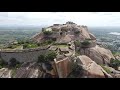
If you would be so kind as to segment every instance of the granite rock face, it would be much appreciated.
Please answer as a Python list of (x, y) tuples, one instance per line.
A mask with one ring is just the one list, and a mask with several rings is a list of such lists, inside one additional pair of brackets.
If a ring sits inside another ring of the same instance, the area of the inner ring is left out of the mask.
[(84, 55), (80, 55), (82, 56), (78, 56), (77, 59), (77, 63), (81, 65), (82, 65), (82, 66), (86, 72), (85, 74), (84, 72), (84, 76), (86, 76), (88, 78), (108, 78), (113, 77), (104, 70), (103, 69), (102, 67), (88, 57)]
[(87, 48), (81, 48), (80, 51), (81, 55), (87, 55), (89, 57), (98, 64), (109, 64), (111, 59), (113, 58), (114, 60), (115, 58), (112, 54), (110, 50), (100, 47), (97, 45), (95, 47)]

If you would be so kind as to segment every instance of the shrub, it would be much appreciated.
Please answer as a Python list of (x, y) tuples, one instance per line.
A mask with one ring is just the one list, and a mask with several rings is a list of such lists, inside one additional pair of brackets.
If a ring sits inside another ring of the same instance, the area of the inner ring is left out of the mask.
[(21, 64), (14, 58), (11, 58), (9, 62), (9, 66), (12, 67), (16, 67), (17, 64)]
[(52, 33), (52, 31), (45, 31), (44, 29), (43, 33), (46, 35), (51, 35)]
[(40, 46), (40, 43), (37, 43), (38, 46)]
[(111, 71), (106, 67), (102, 65), (101, 66), (107, 73), (111, 73)]
[(19, 39), (18, 44), (24, 44), (24, 41), (20, 40)]
[(120, 66), (120, 61), (116, 59), (114, 61), (113, 58), (110, 62), (110, 66), (116, 69)]
[(89, 40), (86, 40), (81, 43), (81, 44), (85, 46), (91, 45), (90, 44)]
[(80, 34), (80, 31), (75, 31), (74, 33), (76, 34)]
[(41, 55), (38, 57), (38, 61), (36, 62), (40, 63), (43, 63), (45, 60), (45, 55)]
[(54, 57), (55, 59), (57, 55), (56, 52), (52, 51), (50, 51), (46, 54), (45, 59), (47, 61), (53, 61), (54, 59)]
[(81, 42), (80, 44), (80, 41), (77, 40), (74, 42), (75, 46), (80, 46)]
[(29, 45), (25, 44), (23, 46), (24, 49), (28, 47), (27, 46)]
[(52, 40), (47, 40), (46, 43), (48, 44), (50, 44), (54, 41)]
[(52, 43), (54, 43), (54, 42), (51, 38), (50, 40), (46, 40), (39, 45), (48, 45)]
[(7, 47), (10, 48), (12, 49), (13, 48), (11, 44), (10, 46)]
[(17, 63), (15, 67), (18, 68), (23, 64)]
[(49, 61), (53, 61), (54, 59), (54, 57), (55, 59), (57, 55), (56, 52), (52, 51), (50, 51), (45, 54), (40, 55), (38, 58), (37, 64), (38, 63), (49, 63)]

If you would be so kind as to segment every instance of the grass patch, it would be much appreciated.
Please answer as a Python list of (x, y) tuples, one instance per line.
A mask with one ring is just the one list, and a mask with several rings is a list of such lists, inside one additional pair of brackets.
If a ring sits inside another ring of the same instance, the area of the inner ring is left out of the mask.
[(113, 55), (120, 55), (120, 52), (112, 52)]
[(24, 44), (23, 46), (24, 50), (26, 48), (34, 48), (39, 47), (38, 44), (33, 44), (35, 43), (31, 44)]
[(16, 74), (17, 69), (16, 68), (12, 69), (12, 70), (11, 74), (12, 73), (11, 77), (14, 78)]
[(79, 56), (80, 54), (80, 52), (76, 51), (75, 54), (75, 56)]
[(34, 48), (39, 46), (36, 44), (29, 44), (28, 43), (27, 48)]
[(109, 75), (111, 72), (108, 68), (103, 65), (100, 65)]

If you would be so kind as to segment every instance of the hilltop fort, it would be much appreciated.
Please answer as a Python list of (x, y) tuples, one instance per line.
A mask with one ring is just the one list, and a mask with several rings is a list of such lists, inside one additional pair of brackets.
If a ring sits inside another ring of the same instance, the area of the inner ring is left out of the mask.
[[(53, 51), (57, 54), (53, 61), (49, 63), (52, 65), (52, 69), (50, 70), (47, 69), (48, 65), (49, 64), (45, 65), (47, 64), (43, 62), (41, 67), (46, 71), (43, 73), (48, 73), (54, 77), (65, 78), (72, 75), (74, 76), (72, 72), (73, 72), (73, 67), (76, 68), (82, 66), (83, 70), (84, 71), (83, 76), (78, 76), (79, 77), (113, 77), (110, 75), (100, 66), (98, 65), (109, 65), (111, 60), (113, 60), (115, 59), (110, 50), (104, 48), (97, 45), (96, 37), (91, 33), (88, 30), (88, 26), (78, 25), (72, 22), (69, 21), (64, 24), (53, 24), (53, 25), (48, 27), (42, 28), (42, 31), (31, 37), (31, 40), (36, 43), (39, 44), (39, 47), (30, 49), (14, 50), (4, 50), (4, 49), (0, 51), (0, 57), (4, 60), (8, 62), (11, 58), (15, 58), (20, 62), (37, 62), (39, 55), (45, 54), (49, 51)], [(15, 78), (16, 77), (22, 77), (22, 75), (16, 74)], [(21, 72), (18, 69), (17, 73)], [(27, 70), (25, 67), (23, 68), (26, 70)], [(33, 66), (35, 65), (34, 63)], [(74, 66), (77, 65), (76, 67)]]

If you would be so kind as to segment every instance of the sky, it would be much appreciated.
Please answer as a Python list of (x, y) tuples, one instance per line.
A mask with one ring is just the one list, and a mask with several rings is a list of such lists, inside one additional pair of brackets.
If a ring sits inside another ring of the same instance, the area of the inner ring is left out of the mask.
[(13, 26), (32, 25), (37, 26), (46, 25), (59, 24), (63, 24), (67, 22), (67, 21), (71, 21), (75, 23), (80, 25), (93, 26), (120, 26), (120, 12), (0, 12), (0, 27), (1, 25), (8, 26)]

